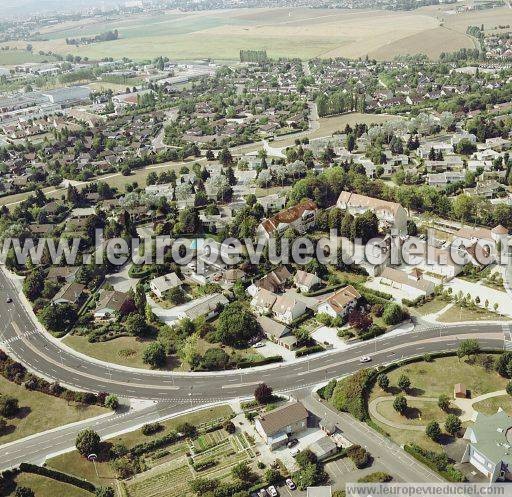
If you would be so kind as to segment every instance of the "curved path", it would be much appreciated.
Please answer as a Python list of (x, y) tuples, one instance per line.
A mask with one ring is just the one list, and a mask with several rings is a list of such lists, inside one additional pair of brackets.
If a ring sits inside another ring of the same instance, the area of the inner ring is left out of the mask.
[[(369, 404), (369, 409), (371, 416), (380, 422), (388, 426), (398, 429), (402, 430), (423, 431), (425, 430), (426, 425), (414, 425), (403, 423), (397, 423), (390, 420), (383, 415), (378, 412), (377, 406), (382, 403), (387, 402), (393, 402), (394, 397), (385, 396), (387, 397), (379, 397), (372, 400)], [(419, 398), (421, 397), (404, 396), (409, 401), (432, 402), (436, 402), (439, 400), (437, 398), (429, 397)]]

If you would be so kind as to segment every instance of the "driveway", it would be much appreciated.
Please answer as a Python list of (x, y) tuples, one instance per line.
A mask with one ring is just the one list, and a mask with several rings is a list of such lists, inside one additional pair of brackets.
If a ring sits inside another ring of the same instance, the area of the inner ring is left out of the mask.
[(265, 357), (270, 357), (280, 355), (278, 356), (282, 356), (285, 362), (291, 362), (296, 359), (295, 352), (291, 351), (280, 345), (268, 340), (263, 340), (261, 343), (265, 344), (263, 347), (255, 348), (254, 351)]
[(337, 336), (338, 329), (334, 327), (320, 326), (311, 335), (318, 343), (323, 344), (327, 343), (333, 346), (334, 349), (343, 350), (349, 347), (348, 346), (347, 343), (342, 339)]
[(105, 282), (112, 285), (114, 289), (120, 292), (127, 292), (131, 289), (135, 289), (137, 284), (140, 280), (135, 278), (131, 278), (128, 273), (130, 268), (132, 264), (128, 262), (119, 272), (110, 274), (105, 276)]

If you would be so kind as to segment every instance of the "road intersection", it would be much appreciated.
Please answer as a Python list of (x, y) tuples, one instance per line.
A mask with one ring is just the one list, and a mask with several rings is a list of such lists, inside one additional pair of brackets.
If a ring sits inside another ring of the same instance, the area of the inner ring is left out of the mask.
[[(150, 401), (148, 406), (140, 410), (89, 421), (102, 436), (109, 436), (120, 431), (137, 427), (147, 422), (174, 415), (192, 408), (249, 397), (259, 383), (264, 382), (272, 386), (276, 392), (291, 393), (311, 388), (336, 377), (351, 373), (363, 367), (359, 360), (361, 355), (372, 356), (371, 366), (385, 364), (409, 357), (457, 349), (459, 341), (466, 338), (478, 338), (483, 348), (504, 350), (504, 336), (510, 336), (508, 323), (498, 323), (436, 326), (421, 324), (414, 330), (357, 344), (345, 350), (332, 351), (288, 364), (271, 365), (247, 370), (234, 370), (210, 373), (176, 373), (135, 369), (107, 363), (77, 353), (43, 331), (32, 312), (23, 302), (23, 297), (4, 273), (0, 271), (0, 346), (36, 374), (75, 389), (96, 392), (105, 391), (126, 398)], [(0, 447), (0, 469), (14, 466), (23, 460), (42, 461), (48, 454), (68, 450), (77, 431), (76, 427), (64, 427), (57, 438), (51, 432)], [(7, 297), (13, 298), (11, 303), (6, 303)]]

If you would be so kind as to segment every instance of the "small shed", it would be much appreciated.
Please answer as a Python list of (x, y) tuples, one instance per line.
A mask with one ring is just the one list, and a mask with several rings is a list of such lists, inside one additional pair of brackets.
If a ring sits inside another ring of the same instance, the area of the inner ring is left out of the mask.
[(465, 385), (461, 383), (457, 383), (454, 387), (454, 398), (467, 398), (467, 391)]

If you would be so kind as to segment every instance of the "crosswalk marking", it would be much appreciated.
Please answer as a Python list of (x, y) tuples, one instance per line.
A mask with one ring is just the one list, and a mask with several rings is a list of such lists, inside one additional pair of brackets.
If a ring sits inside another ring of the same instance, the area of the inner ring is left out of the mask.
[(504, 347), (506, 351), (512, 351), (512, 329), (510, 325), (508, 324), (503, 324), (504, 342)]

